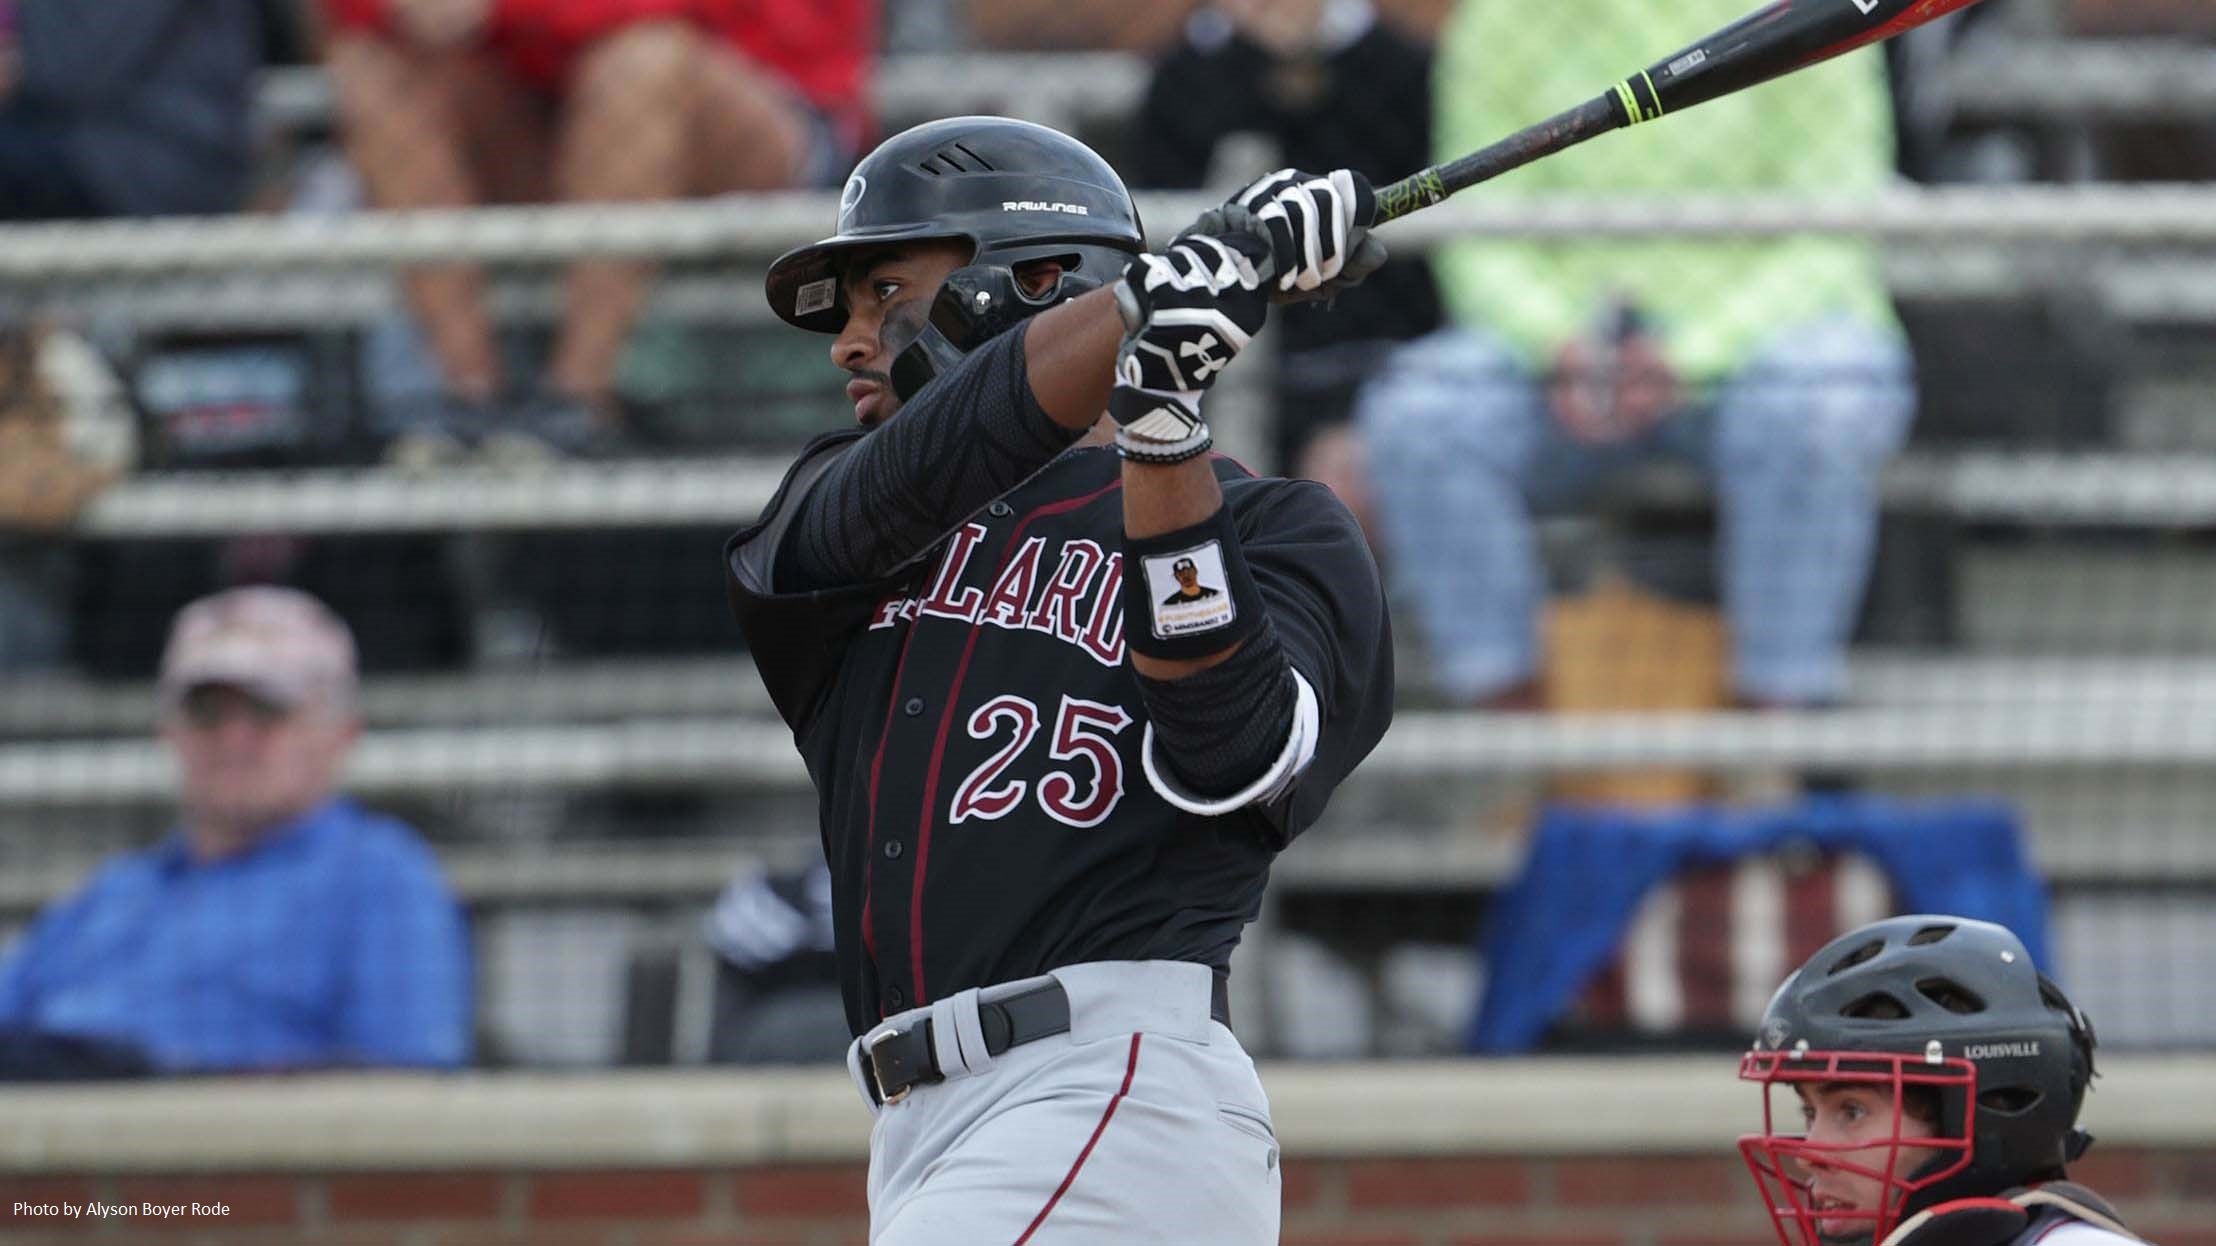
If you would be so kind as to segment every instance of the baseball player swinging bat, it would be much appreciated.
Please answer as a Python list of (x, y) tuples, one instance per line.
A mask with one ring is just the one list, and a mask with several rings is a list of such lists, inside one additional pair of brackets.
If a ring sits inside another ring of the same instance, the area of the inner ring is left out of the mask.
[(1431, 167), (1377, 190), (1373, 224), (1382, 224), (1437, 203), (1462, 190), (1602, 134), (1659, 118), (1829, 59), (1863, 45), (1889, 38), (1977, 2), (1973, 0), (1775, 0), (1759, 9), (1620, 82), (1593, 99), (1447, 164)]

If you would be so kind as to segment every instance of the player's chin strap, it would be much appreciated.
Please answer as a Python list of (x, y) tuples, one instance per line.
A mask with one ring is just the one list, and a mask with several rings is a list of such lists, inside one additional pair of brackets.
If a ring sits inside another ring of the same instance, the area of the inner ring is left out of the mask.
[(2114, 1208), (2092, 1190), (2069, 1181), (2054, 1181), (2010, 1191), (1998, 1198), (1967, 1198), (1941, 1203), (1917, 1213), (1888, 1234), (1881, 1246), (1998, 1246), (2019, 1236), (2041, 1210), (2051, 1209), (2134, 1241), (2142, 1240), (2123, 1225)]

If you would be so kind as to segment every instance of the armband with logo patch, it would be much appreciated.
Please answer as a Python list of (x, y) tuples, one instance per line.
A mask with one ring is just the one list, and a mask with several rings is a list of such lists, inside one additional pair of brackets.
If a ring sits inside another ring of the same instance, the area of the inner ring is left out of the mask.
[(1260, 631), (1265, 621), (1263, 602), (1246, 563), (1229, 507), (1221, 505), (1211, 517), (1187, 528), (1158, 536), (1125, 539), (1125, 637), (1132, 651), (1151, 657), (1171, 660), (1207, 657)]

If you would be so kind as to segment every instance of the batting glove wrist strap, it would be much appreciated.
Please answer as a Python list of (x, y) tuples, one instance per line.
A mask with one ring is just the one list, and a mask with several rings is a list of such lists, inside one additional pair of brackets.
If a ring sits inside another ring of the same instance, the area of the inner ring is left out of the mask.
[(1170, 533), (1142, 538), (1126, 537), (1124, 545), (1125, 638), (1134, 653), (1170, 660), (1206, 657), (1247, 639), (1266, 627), (1266, 609), (1246, 562), (1230, 508), (1223, 506), (1199, 524)]
[(1137, 462), (1162, 465), (1179, 463), (1204, 453), (1212, 446), (1211, 434), (1198, 413), (1199, 393), (1162, 393), (1120, 385), (1111, 391), (1108, 412), (1117, 425), (1115, 444), (1123, 458)]

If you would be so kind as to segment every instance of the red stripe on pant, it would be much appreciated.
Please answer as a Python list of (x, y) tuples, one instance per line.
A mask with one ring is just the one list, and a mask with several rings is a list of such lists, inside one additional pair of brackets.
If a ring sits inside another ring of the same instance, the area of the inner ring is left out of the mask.
[(1128, 1094), (1135, 1072), (1142, 1035), (1135, 1032), (1131, 1038), (1127, 1067), (1120, 1088), (1109, 1102), (1100, 1120), (1063, 1180), (1020, 1236), (1015, 1241), (1013, 1246), (1025, 1246), (1074, 1182), (1108, 1126), (1123, 1098)]

